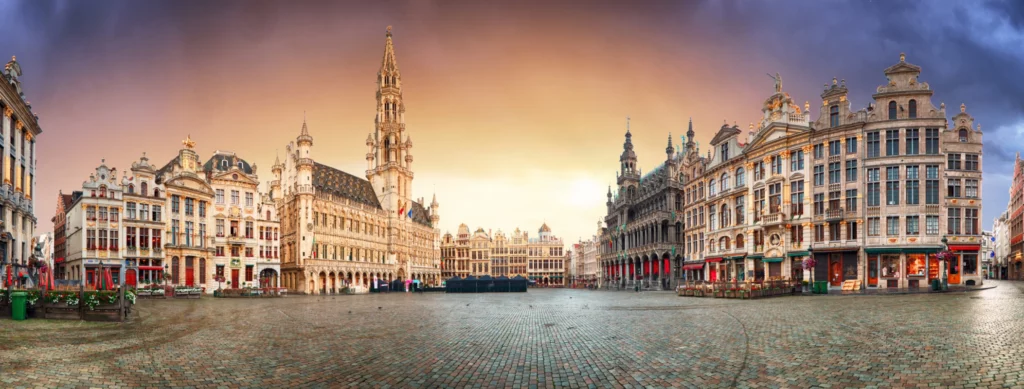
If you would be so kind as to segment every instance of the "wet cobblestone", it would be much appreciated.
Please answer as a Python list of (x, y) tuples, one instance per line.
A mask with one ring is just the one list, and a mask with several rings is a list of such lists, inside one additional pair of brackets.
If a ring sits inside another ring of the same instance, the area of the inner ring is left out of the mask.
[(663, 292), (643, 293), (573, 290), (532, 290), (526, 294), (403, 294), (265, 299), (140, 300), (137, 318), (126, 324), (31, 320), (20, 322), (0, 319), (0, 387), (29, 388), (200, 387), (204, 388), (281, 387), (456, 388), (704, 388), (875, 387), (1002, 388), (1024, 383), (1024, 284), (987, 281), (998, 288), (968, 293), (878, 296), (785, 297), (753, 301), (682, 297)]

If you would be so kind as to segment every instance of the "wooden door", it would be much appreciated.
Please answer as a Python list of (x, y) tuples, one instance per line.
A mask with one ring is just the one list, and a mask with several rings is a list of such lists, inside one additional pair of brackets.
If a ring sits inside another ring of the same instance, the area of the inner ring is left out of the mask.
[(877, 256), (873, 258), (869, 258), (868, 263), (868, 287), (878, 287), (878, 263)]
[(960, 256), (961, 255), (957, 254), (954, 259), (950, 261), (947, 265), (948, 277), (948, 284), (959, 284), (961, 281), (961, 275)]
[(831, 286), (841, 286), (842, 282), (842, 266), (841, 257), (836, 259), (831, 259), (829, 267), (829, 280)]
[(96, 277), (95, 279), (96, 271), (93, 269), (87, 269), (86, 272), (86, 283), (87, 287), (96, 288), (97, 283), (96, 282)]
[(193, 268), (191, 267), (186, 267), (185, 278), (186, 278), (185, 283), (185, 285), (190, 287), (194, 285), (194, 275)]
[(231, 287), (234, 288), (240, 288), (239, 279), (239, 269), (231, 269)]

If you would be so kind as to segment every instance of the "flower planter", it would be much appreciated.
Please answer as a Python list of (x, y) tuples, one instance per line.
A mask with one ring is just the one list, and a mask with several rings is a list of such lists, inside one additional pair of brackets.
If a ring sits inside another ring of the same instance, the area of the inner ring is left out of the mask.
[(740, 299), (749, 299), (750, 297), (750, 292), (746, 290), (741, 290), (740, 289), (739, 294)]

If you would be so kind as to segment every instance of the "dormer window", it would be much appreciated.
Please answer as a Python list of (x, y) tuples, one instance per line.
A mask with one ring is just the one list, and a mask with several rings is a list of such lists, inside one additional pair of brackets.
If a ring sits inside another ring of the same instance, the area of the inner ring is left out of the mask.
[(909, 118), (917, 118), (917, 105), (916, 100), (911, 99), (908, 103)]
[(243, 168), (243, 164), (242, 162), (238, 162), (237, 165), (239, 170), (244, 170)]
[(890, 101), (889, 105), (888, 106), (888, 119), (891, 120), (896, 120), (897, 118), (897, 103), (894, 101)]
[(222, 170), (227, 170), (229, 167), (228, 161), (226, 160), (221, 160), (221, 164)]
[(720, 145), (721, 153), (721, 161), (725, 161), (729, 159), (729, 152), (728, 143)]
[(834, 128), (839, 126), (839, 109), (838, 105), (832, 105), (830, 108), (830, 115), (829, 113), (830, 121), (830, 127)]
[(964, 143), (968, 142), (968, 133), (967, 129), (961, 128), (959, 131), (959, 142)]

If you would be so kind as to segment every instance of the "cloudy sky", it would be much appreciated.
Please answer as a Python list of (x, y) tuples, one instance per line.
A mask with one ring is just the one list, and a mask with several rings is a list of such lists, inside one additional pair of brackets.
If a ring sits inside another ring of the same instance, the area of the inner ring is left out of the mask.
[(315, 159), (361, 176), (365, 170), (366, 136), (373, 130), (375, 78), (383, 52), (385, 26), (392, 25), (407, 107), (407, 128), (414, 141), (414, 196), (429, 198), (435, 191), (442, 206), (442, 229), (454, 231), (460, 223), (494, 229), (536, 229), (546, 221), (556, 234), (571, 241), (592, 236), (604, 211), (605, 191), (614, 182), (626, 116), (630, 116), (641, 169), (651, 169), (663, 160), (667, 135), (680, 136), (692, 116), (699, 141), (705, 145), (724, 121), (745, 125), (759, 118), (761, 101), (773, 92), (773, 82), (764, 73), (781, 73), (786, 91), (797, 101), (815, 101), (833, 76), (846, 80), (855, 109), (866, 106), (875, 87), (886, 82), (881, 70), (897, 62), (900, 51), (923, 70), (921, 77), (936, 91), (933, 100), (955, 108), (962, 102), (985, 130), (984, 183), (984, 228), (1006, 207), (1012, 162), (1024, 135), (1024, 1), (729, 1), (543, 2), (413, 1), (339, 2), (315, 1), (35, 1), (2, 1), (0, 55), (16, 55), (24, 70), (23, 85), (45, 132), (38, 138), (37, 211), (40, 231), (50, 231), (58, 191), (76, 190), (102, 159), (123, 171), (144, 152), (159, 165), (173, 158), (188, 133), (205, 159), (215, 150), (230, 150), (258, 165), (262, 181), (271, 180), (269, 168), (276, 154), (299, 133), (304, 111), (314, 138)]

